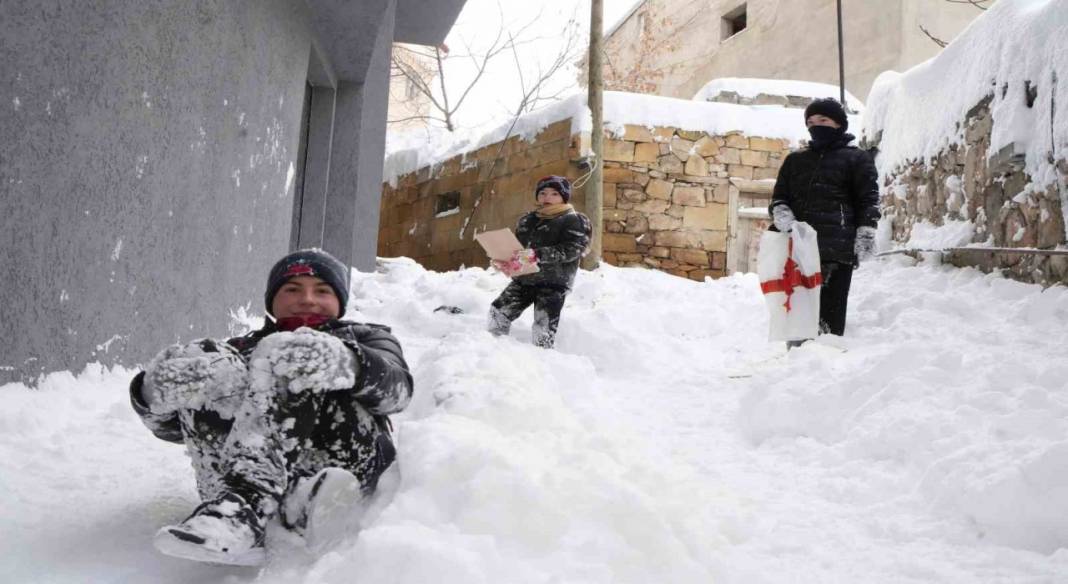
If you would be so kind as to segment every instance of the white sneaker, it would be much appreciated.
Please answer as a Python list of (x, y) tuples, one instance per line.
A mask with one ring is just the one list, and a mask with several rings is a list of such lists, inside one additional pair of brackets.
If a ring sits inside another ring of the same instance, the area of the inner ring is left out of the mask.
[(175, 557), (204, 562), (244, 566), (257, 566), (265, 561), (264, 529), (258, 516), (242, 497), (228, 493), (216, 500), (201, 504), (190, 517), (178, 524), (161, 528), (154, 537), (154, 546), (162, 553)]
[(329, 467), (307, 479), (302, 480), (287, 497), (283, 509), (286, 523), (296, 531), (303, 533), (307, 547), (316, 554), (339, 542), (347, 534), (358, 530), (366, 505), (360, 482), (351, 472), (337, 467)]

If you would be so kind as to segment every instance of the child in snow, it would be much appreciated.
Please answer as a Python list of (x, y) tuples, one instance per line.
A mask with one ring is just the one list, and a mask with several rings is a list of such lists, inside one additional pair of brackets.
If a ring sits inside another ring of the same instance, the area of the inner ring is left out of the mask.
[[(808, 148), (788, 155), (779, 171), (769, 209), (776, 229), (784, 233), (792, 230), (795, 220), (807, 222), (817, 231), (822, 277), (820, 300), (820, 331), (836, 335), (844, 334), (848, 296), (854, 267), (874, 256), (876, 225), (880, 217), (877, 172), (869, 154), (849, 144), (855, 137), (847, 133), (848, 119), (843, 106), (832, 98), (814, 100), (803, 112), (811, 139)], [(804, 341), (790, 341), (788, 345), (795, 346)]]
[[(492, 304), (489, 315), (489, 331), (495, 335), (507, 335), (512, 322), (530, 305), (534, 305), (533, 343), (543, 348), (552, 348), (566, 296), (573, 284), (580, 260), (589, 245), (592, 230), (588, 217), (575, 211), (568, 202), (571, 196), (571, 183), (564, 177), (552, 175), (539, 179), (535, 191), (538, 208), (520, 218), (516, 228), (516, 237), (526, 249), (516, 252), (510, 262), (493, 261), (494, 266), (514, 279)], [(511, 276), (523, 263), (535, 263), (539, 268), (539, 272), (518, 276)]]
[(134, 409), (157, 438), (185, 445), (192, 459), (201, 505), (183, 522), (158, 530), (154, 545), (165, 554), (196, 560), (252, 566), (264, 561), (265, 524), (276, 515), (284, 526), (303, 535), (312, 549), (341, 534), (354, 519), (351, 511), (361, 509), (360, 501), (375, 489), (378, 479), (395, 457), (387, 415), (402, 411), (410, 401), (414, 385), (398, 341), (385, 326), (342, 321), (348, 296), (345, 265), (324, 251), (308, 249), (286, 255), (270, 270), (265, 297), (266, 310), (272, 317), (261, 330), (224, 341), (203, 339), (165, 349), (131, 382), (130, 395)]

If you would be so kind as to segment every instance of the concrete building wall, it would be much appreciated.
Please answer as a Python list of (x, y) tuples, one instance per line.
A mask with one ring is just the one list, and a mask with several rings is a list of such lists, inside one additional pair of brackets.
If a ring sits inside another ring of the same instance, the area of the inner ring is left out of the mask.
[(132, 0), (101, 3), (96, 10), (81, 10), (78, 2), (5, 2), (0, 7), (3, 35), (0, 51), (0, 125), (4, 130), (0, 146), (2, 270), (8, 280), (0, 289), (4, 315), (0, 320), (0, 365), (28, 373), (74, 368), (92, 360), (140, 362), (159, 349), (159, 342), (225, 334), (236, 299), (252, 299), (258, 309), (268, 265), (288, 249), (294, 169), (310, 37), (299, 3), (282, 0), (234, 2), (175, 2)]
[(0, 3), (0, 270), (6, 277), (0, 289), (0, 383), (58, 370), (79, 370), (88, 362), (140, 364), (168, 343), (230, 334), (231, 310), (244, 305), (261, 314), (266, 273), (274, 261), (295, 245), (320, 245), (359, 269), (374, 268), (391, 42), (440, 42), (461, 8), (463, 0), (205, 0), (109, 0), (87, 3), (65, 0), (14, 0)]
[[(606, 39), (606, 83), (608, 88), (689, 99), (709, 80), (724, 77), (751, 77), (839, 83), (835, 0), (646, 0)], [(981, 12), (971, 5), (958, 5), (936, 0), (897, 0), (886, 2), (843, 2), (846, 86), (849, 91), (863, 100), (876, 76), (886, 69), (906, 69), (936, 54), (941, 49), (918, 29), (921, 22), (948, 41)], [(723, 17), (745, 6), (747, 28), (735, 35), (723, 39)]]

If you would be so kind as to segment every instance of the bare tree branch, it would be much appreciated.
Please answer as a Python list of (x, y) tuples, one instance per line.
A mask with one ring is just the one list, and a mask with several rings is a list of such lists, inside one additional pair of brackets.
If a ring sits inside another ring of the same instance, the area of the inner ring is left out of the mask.
[[(497, 6), (500, 18), (500, 24), (493, 39), (484, 50), (475, 51), (467, 41), (461, 38), (464, 52), (451, 53), (441, 47), (427, 48), (398, 45), (394, 47), (391, 78), (403, 79), (410, 84), (407, 91), (417, 94), (417, 99), (428, 102), (433, 115), (410, 116), (394, 122), (417, 120), (440, 122), (450, 131), (456, 131), (455, 114), (463, 108), (474, 91), (484, 84), (490, 64), (505, 52), (509, 52), (518, 78), (519, 102), (507, 108), (515, 115), (520, 115), (543, 103), (559, 99), (563, 91), (546, 91), (545, 84), (564, 67), (577, 58), (578, 30), (576, 15), (572, 15), (565, 38), (560, 39), (560, 50), (550, 64), (544, 67), (539, 64), (532, 75), (530, 63), (525, 63), (519, 53), (520, 48), (552, 38), (556, 40), (556, 36), (539, 34), (542, 14), (516, 25), (506, 25), (503, 11), (499, 0)], [(448, 83), (449, 61), (466, 60), (474, 76), (459, 89)], [(425, 63), (421, 68), (412, 63)]]
[(981, 10), (987, 10), (987, 7), (981, 5), (991, 0), (944, 0), (949, 3), (962, 4), (969, 4)]
[(929, 38), (939, 46), (944, 48), (948, 43), (936, 37), (931, 33), (921, 24), (919, 27), (922, 32)]

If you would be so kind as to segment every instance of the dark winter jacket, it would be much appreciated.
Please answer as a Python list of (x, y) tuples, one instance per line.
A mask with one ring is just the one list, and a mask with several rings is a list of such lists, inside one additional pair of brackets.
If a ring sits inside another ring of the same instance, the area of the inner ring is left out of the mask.
[(589, 219), (583, 214), (572, 210), (553, 218), (545, 219), (538, 217), (537, 212), (531, 212), (521, 217), (517, 223), (516, 236), (522, 245), (535, 251), (538, 263), (539, 272), (514, 278), (516, 282), (525, 286), (543, 286), (566, 290), (570, 290), (579, 266), (579, 262), (589, 245), (592, 231)]
[(780, 204), (788, 205), (797, 220), (806, 222), (817, 231), (821, 261), (851, 264), (855, 262), (854, 245), (857, 228), (861, 226), (875, 227), (879, 218), (877, 172), (869, 153), (848, 144), (855, 137), (846, 133), (841, 139), (825, 148), (804, 150), (788, 155), (780, 169), (769, 210)]
[[(350, 391), (327, 391), (325, 399), (334, 401), (353, 400), (374, 416), (380, 433), (387, 433), (388, 421), (387, 415), (402, 411), (409, 404), (413, 390), (413, 383), (399, 343), (386, 326), (374, 324), (332, 320), (316, 328), (338, 338), (356, 354), (359, 371), (356, 383)], [(130, 384), (130, 396), (133, 407), (147, 427), (160, 439), (178, 443), (184, 442), (178, 413), (162, 415), (152, 413), (143, 399), (141, 390), (145, 373), (141, 371)], [(228, 339), (228, 343), (239, 351), (247, 360), (263, 338), (278, 331), (274, 323), (268, 321), (266, 326), (245, 336)], [(211, 425), (230, 425), (230, 420), (219, 420), (215, 412), (201, 411), (198, 416), (215, 418)]]

